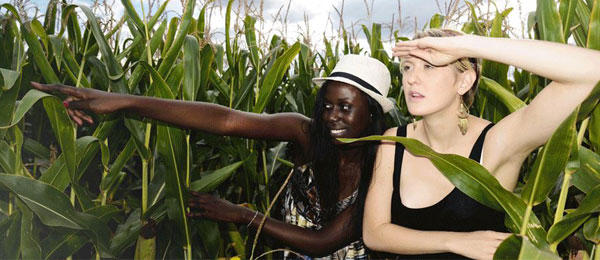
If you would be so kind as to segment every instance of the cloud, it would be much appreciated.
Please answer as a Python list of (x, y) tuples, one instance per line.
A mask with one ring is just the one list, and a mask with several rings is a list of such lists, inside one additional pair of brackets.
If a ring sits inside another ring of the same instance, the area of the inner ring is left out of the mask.
[[(233, 2), (232, 25), (237, 22), (240, 29), (243, 18), (246, 14), (241, 12), (242, 17), (238, 18), (236, 13), (240, 10), (244, 12), (244, 5), (251, 5), (251, 15), (256, 16), (263, 15), (256, 25), (257, 30), (261, 39), (266, 43), (275, 34), (287, 37), (289, 41), (304, 40), (308, 38), (316, 49), (322, 49), (323, 36), (334, 41), (339, 34), (341, 20), (347, 32), (358, 41), (363, 48), (368, 47), (361, 25), (371, 28), (373, 23), (382, 24), (382, 38), (387, 48), (392, 44), (392, 30), (399, 30), (401, 36), (411, 37), (415, 30), (422, 30), (434, 13), (440, 13), (449, 0), (352, 0), (241, 0)], [(228, 0), (216, 0), (210, 3), (211, 8), (207, 11), (207, 22), (210, 26), (213, 41), (220, 42), (224, 41), (225, 15)], [(495, 0), (496, 5), (502, 10), (509, 7), (515, 7), (509, 17), (510, 24), (521, 32), (520, 20), (526, 20), (528, 12), (535, 10), (535, 1), (520, 1), (522, 5), (521, 10), (517, 9), (519, 2), (515, 0)], [(183, 11), (182, 0), (170, 0), (165, 12), (168, 18), (181, 16)], [(112, 6), (115, 18), (119, 19), (125, 12), (120, 0), (116, 0)], [(200, 10), (207, 0), (197, 0), (193, 18), (198, 18)], [(45, 9), (49, 0), (32, 0), (40, 8)], [(132, 1), (133, 6), (141, 16), (142, 10), (139, 1)], [(91, 5), (92, 0), (75, 0), (76, 3)], [(155, 13), (159, 5), (153, 7), (152, 13)], [(340, 20), (338, 11), (343, 12), (343, 16)], [(128, 27), (124, 26), (126, 32)], [(520, 37), (523, 35), (512, 35)]]

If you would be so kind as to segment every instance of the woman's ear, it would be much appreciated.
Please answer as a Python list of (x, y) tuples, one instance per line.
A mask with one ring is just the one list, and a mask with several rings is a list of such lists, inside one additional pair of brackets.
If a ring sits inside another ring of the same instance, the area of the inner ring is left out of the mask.
[(462, 96), (463, 95), (468, 91), (470, 90), (474, 83), (476, 79), (476, 75), (475, 71), (471, 70), (467, 70), (467, 71), (461, 73), (460, 85), (458, 90), (458, 94)]

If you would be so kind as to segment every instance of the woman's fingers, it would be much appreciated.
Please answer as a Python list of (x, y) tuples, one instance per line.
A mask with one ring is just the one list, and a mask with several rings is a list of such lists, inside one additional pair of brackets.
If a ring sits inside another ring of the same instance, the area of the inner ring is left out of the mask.
[(93, 124), (93, 122), (92, 118), (81, 111), (77, 110), (73, 110), (73, 112), (77, 117), (86, 122), (90, 124)]
[(67, 108), (67, 112), (70, 117), (76, 122), (76, 124), (80, 126), (84, 124), (83, 123), (82, 119), (77, 116), (74, 110), (68, 109)]
[(83, 125), (84, 121), (90, 124), (94, 124), (92, 118), (79, 110), (89, 107), (88, 101), (79, 100), (84, 98), (82, 93), (78, 89), (74, 87), (60, 84), (43, 84), (36, 82), (29, 82), (33, 87), (39, 90), (46, 92), (51, 92), (56, 91), (65, 94), (69, 96), (63, 102), (64, 106), (67, 108), (67, 112), (72, 119), (79, 125)]
[(82, 112), (82, 111), (78, 110), (77, 106), (73, 106), (74, 102), (79, 102), (77, 98), (70, 96), (63, 101), (64, 106), (67, 108), (67, 112), (70, 117), (76, 122), (76, 124), (80, 126), (83, 125), (84, 121), (90, 124), (93, 124), (93, 121), (91, 117)]
[(396, 47), (417, 47), (419, 44), (419, 40), (411, 40), (409, 41), (400, 41), (396, 42)]
[(61, 93), (79, 98), (82, 98), (81, 94), (77, 91), (77, 88), (70, 86), (59, 84), (43, 84), (36, 82), (30, 82), (31, 85), (35, 88), (42, 91), (48, 92), (53, 91), (57, 91)]
[(189, 212), (185, 214), (189, 217), (202, 217), (202, 214), (204, 213), (198, 212)]
[(392, 47), (393, 54), (394, 56), (403, 58), (409, 56), (411, 51), (415, 49), (416, 49), (416, 47), (402, 46), (398, 46), (393, 48)]
[(82, 119), (89, 123), (89, 124), (93, 124), (94, 122), (92, 118), (90, 117), (92, 116), (87, 115), (82, 112), (80, 112), (82, 115)]

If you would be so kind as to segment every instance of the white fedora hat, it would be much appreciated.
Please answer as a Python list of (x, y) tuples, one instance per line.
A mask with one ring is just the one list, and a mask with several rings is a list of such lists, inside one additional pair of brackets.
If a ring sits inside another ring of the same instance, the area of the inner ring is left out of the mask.
[(388, 112), (394, 107), (394, 103), (387, 98), (388, 93), (391, 85), (391, 77), (388, 68), (378, 60), (370, 57), (360, 55), (350, 54), (342, 57), (338, 62), (330, 75), (326, 77), (313, 78), (312, 80), (316, 85), (321, 86), (328, 80), (342, 82), (356, 87), (377, 101), (381, 106), (384, 113)]

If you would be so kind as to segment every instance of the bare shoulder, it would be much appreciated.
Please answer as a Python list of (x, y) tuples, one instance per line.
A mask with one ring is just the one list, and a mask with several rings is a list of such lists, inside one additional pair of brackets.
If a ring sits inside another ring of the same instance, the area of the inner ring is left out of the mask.
[[(395, 148), (396, 142), (393, 141), (383, 140), (379, 146), (376, 159), (376, 168), (379, 166), (383, 165), (387, 165), (391, 161), (390, 158), (393, 158), (395, 152)], [(394, 127), (389, 129), (388, 129), (384, 132), (383, 136), (396, 136), (397, 131), (398, 127)]]
[(384, 136), (396, 136), (397, 131), (398, 127), (393, 127), (388, 129), (384, 132)]

